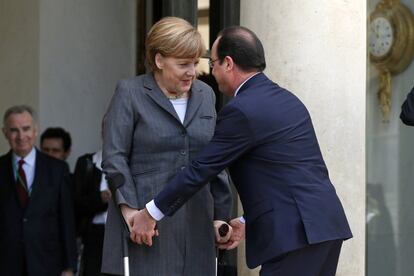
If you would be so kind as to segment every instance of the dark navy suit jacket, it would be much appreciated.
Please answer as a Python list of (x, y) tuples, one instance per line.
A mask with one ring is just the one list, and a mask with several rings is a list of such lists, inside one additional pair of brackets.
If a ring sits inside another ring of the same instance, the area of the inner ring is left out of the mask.
[(12, 165), (12, 151), (0, 157), (0, 263), (1, 275), (7, 276), (22, 275), (23, 262), (26, 262), (28, 276), (46, 275), (60, 275), (64, 269), (71, 268), (75, 270), (76, 266), (76, 249), (72, 201), (69, 186), (69, 170), (66, 163), (46, 155), (38, 151), (36, 153), (34, 182), (30, 198), (26, 208), (22, 208), (18, 199), (16, 185)]
[(246, 82), (241, 88), (238, 93), (219, 113), (214, 136), (210, 142), (188, 168), (180, 173), (169, 182), (167, 186), (155, 199), (156, 206), (166, 215), (171, 215), (212, 177), (225, 168), (229, 168), (231, 176), (240, 196), (246, 221), (246, 252), (247, 264), (251, 269), (282, 254), (308, 245), (335, 239), (346, 239), (352, 236), (343, 208), (331, 182), (316, 137), (309, 113), (300, 100), (291, 93), (269, 80), (263, 73), (259, 73)]

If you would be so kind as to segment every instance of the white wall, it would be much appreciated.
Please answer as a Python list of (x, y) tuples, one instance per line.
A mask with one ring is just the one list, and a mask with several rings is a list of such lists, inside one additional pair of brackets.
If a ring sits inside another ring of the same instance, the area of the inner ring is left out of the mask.
[(136, 58), (135, 49), (135, 1), (91, 0), (77, 0), (73, 1), (59, 0), (42, 0), (40, 6), (39, 97), (39, 117), (41, 130), (51, 126), (62, 126), (71, 133), (73, 140), (72, 153), (69, 161), (73, 170), (74, 163), (79, 155), (99, 149), (101, 143), (100, 138), (101, 120), (114, 90), (117, 80), (134, 75)]
[[(366, 2), (358, 0), (343, 1), (321, 0), (317, 1), (299, 0), (274, 0), (241, 0), (241, 24), (255, 31), (264, 44), (268, 66), (265, 72), (269, 77), (298, 96), (305, 104), (311, 113), (321, 148), (333, 182), (342, 201), (355, 238), (344, 243), (337, 276), (353, 276), (364, 275), (365, 247), (365, 127), (366, 63)], [(249, 275), (245, 271), (243, 275)]]
[[(6, 109), (15, 104), (27, 104), (36, 108), (38, 106), (39, 60), (38, 54), (39, 48), (39, 29), (38, 25), (39, 17), (39, 1), (9, 0), (1, 0), (0, 3), (0, 116), (1, 126), (3, 126), (3, 115)], [(0, 133), (0, 155), (9, 150), (9, 145)]]

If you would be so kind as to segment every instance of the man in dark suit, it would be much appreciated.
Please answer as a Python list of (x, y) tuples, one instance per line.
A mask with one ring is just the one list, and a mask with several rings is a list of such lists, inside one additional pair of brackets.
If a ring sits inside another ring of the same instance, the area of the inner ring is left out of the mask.
[(64, 129), (60, 127), (50, 127), (45, 130), (41, 135), (40, 140), (40, 147), (42, 152), (48, 155), (64, 161), (66, 161), (70, 154), (71, 150), (71, 137), (69, 133)]
[(407, 97), (402, 106), (401, 109), (400, 119), (401, 119), (403, 123), (409, 126), (414, 126), (414, 87), (413, 87), (409, 94), (408, 93)]
[(72, 275), (75, 268), (76, 260), (73, 211), (68, 184), (69, 171), (66, 163), (41, 153), (34, 147), (37, 131), (32, 109), (27, 106), (13, 106), (6, 111), (3, 122), (3, 132), (10, 145), (11, 149), (7, 154), (0, 157), (0, 259), (1, 274), (7, 276), (34, 275)]
[(231, 239), (224, 247), (234, 248), (246, 234), (246, 251), (247, 265), (252, 268), (262, 265), (260, 275), (319, 276), (334, 276), (336, 270), (342, 242), (352, 236), (343, 208), (332, 185), (318, 143), (308, 110), (299, 99), (267, 78), (262, 72), (266, 66), (263, 47), (260, 41), (252, 31), (242, 27), (230, 27), (221, 32), (212, 47), (210, 65), (219, 86), (220, 91), (234, 97), (219, 113), (215, 132), (211, 141), (191, 164), (187, 169), (176, 175), (161, 192), (129, 221), (132, 226), (131, 238), (137, 243), (151, 245), (155, 230), (156, 220), (160, 220), (165, 215), (170, 216), (214, 175), (228, 167), (243, 204), (244, 216), (232, 220), (233, 233)]
[(102, 151), (100, 150), (92, 154), (86, 154), (79, 157), (76, 163), (74, 174), (74, 180), (75, 192), (74, 196), (75, 206), (75, 212), (77, 219), (77, 228), (82, 240), (84, 246), (82, 254), (82, 271), (84, 276), (106, 275), (101, 272), (103, 245), (108, 205), (111, 195), (101, 166), (102, 158)]

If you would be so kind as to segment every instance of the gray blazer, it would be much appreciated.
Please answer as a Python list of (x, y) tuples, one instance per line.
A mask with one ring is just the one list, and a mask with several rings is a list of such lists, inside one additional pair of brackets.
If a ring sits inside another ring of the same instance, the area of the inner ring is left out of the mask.
[[(120, 81), (103, 121), (103, 168), (110, 182), (117, 204), (125, 203), (131, 207), (141, 209), (160, 192), (169, 179), (185, 167), (208, 142), (213, 136), (216, 118), (214, 93), (209, 86), (198, 80), (194, 81), (187, 107), (184, 123), (180, 121), (171, 103), (158, 87), (152, 74), (146, 74), (127, 80)], [(214, 235), (212, 223), (213, 219), (230, 219), (231, 197), (227, 174), (223, 172), (209, 182), (219, 182), (218, 184), (204, 186), (174, 217), (163, 219), (158, 225), (160, 236), (156, 238), (151, 248), (129, 243), (130, 267), (131, 275), (153, 276), (214, 275), (215, 265)], [(123, 274), (121, 234), (122, 222), (113, 203), (109, 205), (106, 227), (103, 254), (102, 271), (106, 273)]]

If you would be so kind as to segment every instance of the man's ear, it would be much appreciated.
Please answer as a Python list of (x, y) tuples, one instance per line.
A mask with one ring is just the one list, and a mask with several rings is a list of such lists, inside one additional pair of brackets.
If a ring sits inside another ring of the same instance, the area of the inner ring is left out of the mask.
[(3, 133), (6, 139), (7, 139), (7, 131), (5, 127), (3, 127), (2, 130)]
[(234, 67), (234, 63), (233, 59), (229, 56), (227, 56), (224, 58), (224, 62), (226, 62), (226, 70), (228, 70), (228, 71), (233, 69)]
[(164, 57), (159, 53), (158, 52), (155, 56), (155, 64), (158, 69), (163, 69), (164, 65)]
[(37, 123), (34, 123), (33, 125), (35, 137), (37, 138), (38, 134), (38, 130)]

